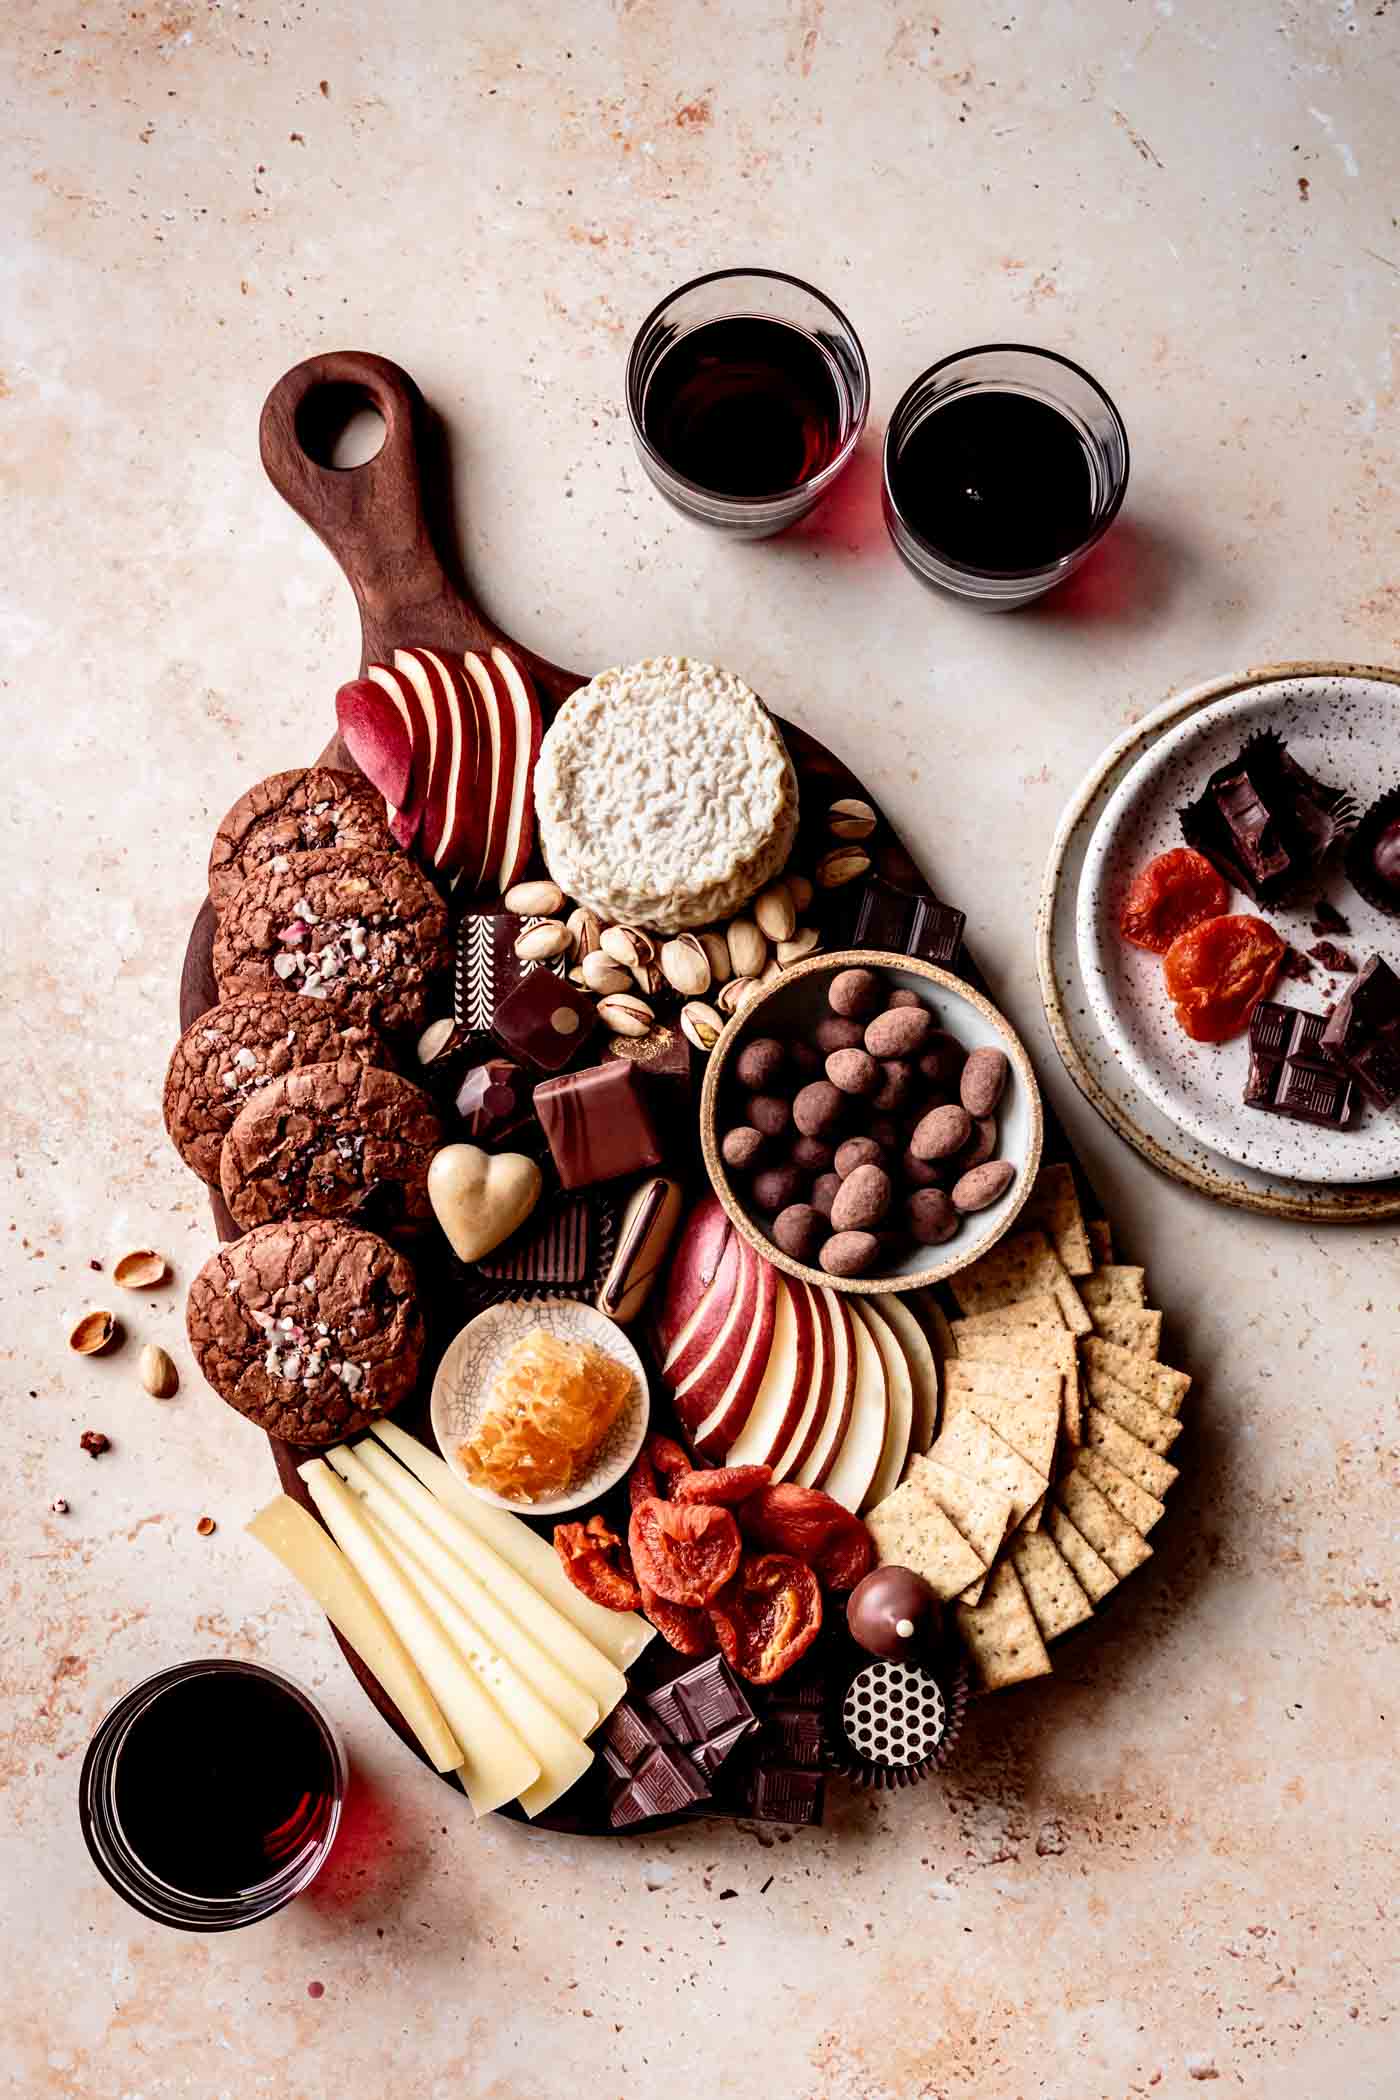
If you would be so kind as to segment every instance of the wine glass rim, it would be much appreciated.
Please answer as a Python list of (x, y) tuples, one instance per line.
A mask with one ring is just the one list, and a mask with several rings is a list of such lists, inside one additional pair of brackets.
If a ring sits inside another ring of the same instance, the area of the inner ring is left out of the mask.
[[(1102, 537), (1116, 519), (1126, 494), (1131, 462), (1129, 441), (1122, 415), (1102, 383), (1083, 366), (1060, 352), (1021, 342), (1003, 341), (974, 344), (945, 355), (922, 370), (905, 388), (889, 418), (882, 446), (882, 482), (885, 499), (900, 525), (934, 561), (956, 575), (972, 580), (983, 578), (1004, 581), (1053, 577), (1065, 563), (1081, 559)], [(893, 489), (892, 468), (897, 438), (910, 401), (947, 368), (981, 357), (1007, 353), (1034, 358), (1075, 374), (1096, 394), (1108, 413), (1122, 447), (1123, 463), (1109, 502), (1093, 530), (1071, 552), (1047, 564), (1018, 569), (998, 569), (961, 562), (923, 535), (909, 520)]]
[[(798, 498), (809, 499), (835, 479), (850, 458), (865, 429), (870, 401), (870, 370), (862, 342), (848, 316), (828, 295), (806, 280), (786, 272), (758, 266), (724, 268), (702, 274), (673, 289), (655, 304), (637, 328), (628, 355), (626, 374), (626, 401), (634, 440), (673, 485), (701, 498), (722, 503), (738, 512), (754, 512)], [(859, 386), (849, 432), (827, 465), (790, 489), (757, 495), (731, 494), (696, 481), (680, 472), (652, 443), (643, 426), (642, 404), (637, 391), (638, 349), (666, 308), (689, 294), (710, 284), (748, 278), (790, 285), (813, 299), (831, 314), (844, 334), (858, 366)]]

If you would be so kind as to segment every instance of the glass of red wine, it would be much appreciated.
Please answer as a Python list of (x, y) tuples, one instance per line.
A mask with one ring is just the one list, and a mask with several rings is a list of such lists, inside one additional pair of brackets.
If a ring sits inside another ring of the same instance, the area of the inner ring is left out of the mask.
[(889, 422), (884, 445), (883, 510), (889, 535), (905, 564), (927, 584), (987, 609), (1014, 609), (1039, 597), (1073, 573), (1113, 522), (1123, 501), (1129, 473), (1128, 437), (1116, 406), (1090, 373), (1055, 353), (1024, 345), (995, 344), (956, 353), (925, 370), (906, 391)]
[(258, 1665), (230, 1660), (193, 1661), (158, 1673), (130, 1690), (105, 1717), (88, 1747), (80, 1779), (79, 1813), (87, 1846), (100, 1872), (129, 1904), (160, 1924), (190, 1930), (223, 1931), (258, 1921), (283, 1907), (310, 1884), (332, 1850), (349, 1773), (340, 1741), (320, 1707), (289, 1681)]
[(791, 276), (767, 270), (734, 270), (702, 276), (668, 296), (644, 321), (632, 346), (627, 372), (627, 405), (642, 466), (660, 492), (682, 515), (738, 538), (763, 538), (780, 532), (813, 510), (846, 466), (865, 426), (869, 400), (869, 373), (863, 349), (845, 315), (814, 288)]

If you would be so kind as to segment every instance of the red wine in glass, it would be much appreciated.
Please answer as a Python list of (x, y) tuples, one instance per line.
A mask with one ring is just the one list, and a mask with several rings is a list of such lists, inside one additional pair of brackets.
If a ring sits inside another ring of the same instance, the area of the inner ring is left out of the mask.
[(954, 562), (975, 571), (1009, 572), (1041, 569), (1077, 549), (1089, 535), (1094, 519), (1094, 488), (1083, 439), (1070, 419), (1048, 404), (1016, 391), (985, 390), (954, 396), (928, 414), (907, 438), (894, 463), (891, 487), (900, 511), (914, 531)]
[(822, 471), (836, 456), (844, 440), (842, 388), (829, 355), (809, 333), (786, 322), (760, 316), (737, 316), (710, 321), (681, 334), (659, 359), (646, 385), (641, 417), (645, 437), (675, 473), (703, 488), (728, 497), (772, 497), (794, 490)]

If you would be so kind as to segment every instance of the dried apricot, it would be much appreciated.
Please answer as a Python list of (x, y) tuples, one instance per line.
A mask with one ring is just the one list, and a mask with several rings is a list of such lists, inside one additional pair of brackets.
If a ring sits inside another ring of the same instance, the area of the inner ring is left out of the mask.
[(641, 1607), (642, 1594), (634, 1578), (623, 1540), (609, 1528), (601, 1515), (596, 1514), (583, 1523), (556, 1525), (553, 1536), (555, 1551), (571, 1583), (587, 1598), (609, 1610), (634, 1611)]
[(672, 1499), (678, 1503), (705, 1503), (736, 1507), (767, 1487), (771, 1480), (771, 1468), (766, 1465), (746, 1465), (691, 1471), (677, 1478), (672, 1485)]
[(738, 1575), (710, 1605), (709, 1612), (722, 1654), (739, 1675), (756, 1685), (774, 1682), (798, 1661), (815, 1640), (822, 1623), (821, 1591), (814, 1571), (805, 1561), (783, 1554), (745, 1555)]
[(1163, 955), (1180, 935), (1205, 920), (1227, 912), (1230, 889), (1208, 859), (1191, 848), (1181, 847), (1165, 852), (1147, 863), (1134, 877), (1119, 914), (1119, 931), (1128, 942), (1155, 954)]
[(660, 1597), (653, 1591), (642, 1589), (642, 1607), (647, 1617), (668, 1644), (682, 1655), (699, 1658), (714, 1654), (717, 1644), (715, 1631), (707, 1609), (678, 1605)]
[(649, 1435), (643, 1450), (643, 1454), (661, 1483), (658, 1492), (665, 1496), (675, 1478), (692, 1470), (692, 1461), (679, 1443), (661, 1434)]
[(657, 1475), (645, 1446), (633, 1464), (627, 1479), (627, 1487), (630, 1509), (634, 1509), (644, 1500), (655, 1497), (659, 1494)]
[(670, 1603), (694, 1607), (705, 1606), (734, 1574), (740, 1561), (741, 1539), (733, 1515), (726, 1508), (705, 1504), (672, 1504), (652, 1496), (633, 1509), (629, 1527), (629, 1547), (639, 1583)]
[(1172, 944), (1165, 957), (1165, 981), (1183, 1030), (1194, 1040), (1218, 1044), (1243, 1031), (1259, 1001), (1267, 996), (1287, 952), (1287, 944), (1267, 921), (1239, 913), (1211, 918), (1183, 933)]
[(810, 1563), (827, 1586), (839, 1590), (852, 1588), (874, 1564), (874, 1543), (864, 1523), (841, 1504), (820, 1491), (784, 1481), (750, 1497), (739, 1513), (740, 1530), (747, 1543), (772, 1552), (791, 1554)]

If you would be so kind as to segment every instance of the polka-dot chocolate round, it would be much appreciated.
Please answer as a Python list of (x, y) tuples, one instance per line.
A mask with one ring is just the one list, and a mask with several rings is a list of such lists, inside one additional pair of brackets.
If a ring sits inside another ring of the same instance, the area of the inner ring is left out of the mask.
[(848, 1688), (842, 1710), (842, 1729), (853, 1755), (865, 1764), (890, 1769), (909, 1769), (936, 1755), (947, 1734), (948, 1712), (942, 1691), (935, 1679), (920, 1669), (896, 1661), (876, 1660), (859, 1672)]

